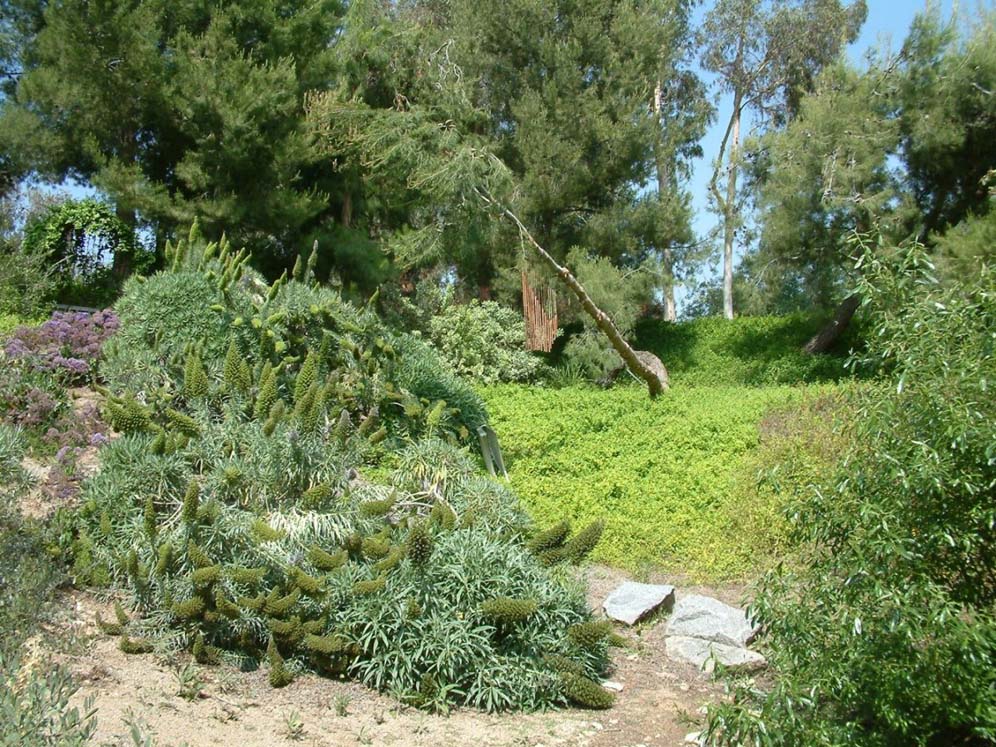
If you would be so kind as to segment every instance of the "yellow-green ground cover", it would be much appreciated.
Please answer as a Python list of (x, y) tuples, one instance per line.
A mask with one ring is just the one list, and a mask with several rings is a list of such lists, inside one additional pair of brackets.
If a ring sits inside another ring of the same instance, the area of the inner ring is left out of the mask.
[(806, 490), (829, 465), (836, 450), (830, 427), (841, 385), (749, 387), (676, 387), (655, 401), (648, 400), (646, 390), (635, 386), (604, 390), (588, 387), (556, 389), (510, 385), (483, 390), (493, 425), (499, 436), (513, 486), (533, 518), (543, 526), (566, 518), (579, 525), (603, 516), (607, 527), (593, 559), (632, 570), (657, 566), (701, 580), (748, 578), (776, 558), (784, 548), (785, 525), (780, 508), (791, 494)]

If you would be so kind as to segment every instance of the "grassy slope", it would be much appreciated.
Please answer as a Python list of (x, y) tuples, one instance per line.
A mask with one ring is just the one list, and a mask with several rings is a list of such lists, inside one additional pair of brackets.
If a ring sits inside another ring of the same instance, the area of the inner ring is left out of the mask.
[[(577, 523), (604, 516), (608, 526), (594, 559), (634, 570), (647, 565), (658, 565), (705, 580), (746, 577), (779, 551), (783, 530), (778, 511), (779, 501), (770, 483), (758, 484), (758, 473), (780, 463), (782, 495), (805, 487), (825, 465), (805, 443), (809, 427), (798, 428), (800, 406), (835, 387), (676, 387), (654, 403), (636, 386), (604, 390), (589, 388), (547, 389), (523, 386), (501, 386), (483, 392), (509, 467), (511, 481), (532, 516), (543, 526), (566, 517)], [(773, 412), (776, 426), (759, 449), (761, 419)]]
[(839, 340), (829, 355), (813, 356), (802, 353), (801, 348), (822, 326), (825, 320), (807, 313), (780, 316), (741, 317), (731, 321), (718, 317), (708, 317), (675, 324), (649, 319), (641, 321), (636, 328), (635, 347), (655, 353), (665, 364), (674, 383), (681, 386), (724, 385), (763, 386), (804, 382), (835, 381), (845, 377), (844, 361), (850, 348), (861, 344), (853, 327)]

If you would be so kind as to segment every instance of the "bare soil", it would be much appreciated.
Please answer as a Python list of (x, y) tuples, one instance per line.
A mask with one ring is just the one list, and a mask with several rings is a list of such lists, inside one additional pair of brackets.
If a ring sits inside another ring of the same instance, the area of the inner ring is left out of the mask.
[[(487, 714), (461, 708), (445, 716), (425, 713), (400, 704), (357, 683), (304, 674), (279, 691), (269, 686), (265, 670), (247, 673), (228, 667), (195, 667), (204, 689), (193, 700), (181, 697), (179, 671), (189, 659), (165, 661), (153, 655), (126, 655), (118, 649), (118, 639), (101, 634), (94, 623), (96, 613), (113, 620), (111, 603), (84, 591), (67, 593), (62, 614), (45, 639), (75, 642), (57, 657), (71, 668), (82, 685), (73, 702), (78, 706), (91, 697), (97, 710), (98, 726), (95, 745), (134, 746), (130, 732), (133, 724), (158, 747), (237, 745), (241, 747), (266, 747), (298, 744), (319, 747), (374, 745), (453, 747), (659, 747), (684, 744), (687, 733), (700, 729), (705, 705), (722, 697), (722, 686), (688, 666), (668, 659), (664, 651), (664, 620), (651, 620), (619, 631), (628, 641), (627, 647), (614, 649), (609, 680), (622, 686), (614, 707), (606, 711), (564, 710), (530, 714)], [(596, 566), (587, 569), (590, 605), (597, 611), (608, 592), (628, 576), (614, 569)], [(705, 593), (734, 604), (740, 602), (742, 587), (683, 587), (673, 579), (649, 574), (642, 581), (676, 583), (678, 594)]]

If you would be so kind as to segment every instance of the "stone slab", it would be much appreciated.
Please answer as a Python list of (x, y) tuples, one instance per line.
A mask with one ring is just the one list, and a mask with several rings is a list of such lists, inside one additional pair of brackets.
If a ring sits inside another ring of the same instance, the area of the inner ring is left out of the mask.
[(628, 581), (623, 583), (610, 593), (603, 604), (604, 613), (611, 619), (631, 625), (646, 617), (662, 607), (669, 609), (674, 605), (675, 589), (670, 585), (654, 585)]
[(743, 610), (725, 604), (713, 598), (699, 595), (690, 595), (682, 598), (675, 605), (668, 623), (667, 635), (700, 639), (735, 647), (743, 647), (753, 638), (756, 628), (749, 623)]
[(733, 671), (752, 671), (763, 668), (767, 663), (762, 655), (739, 646), (733, 646), (697, 638), (681, 636), (669, 636), (665, 642), (667, 654), (670, 658), (691, 664), (701, 671), (711, 674), (717, 661)]

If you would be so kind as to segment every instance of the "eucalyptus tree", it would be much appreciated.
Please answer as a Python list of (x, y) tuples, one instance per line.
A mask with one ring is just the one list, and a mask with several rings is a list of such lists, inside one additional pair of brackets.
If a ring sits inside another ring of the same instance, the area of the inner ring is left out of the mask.
[(837, 0), (793, 0), (789, 2), (772, 2), (768, 0), (716, 0), (699, 31), (703, 68), (717, 76), (719, 90), (732, 96), (731, 110), (715, 160), (709, 188), (714, 207), (720, 218), (723, 238), (723, 311), (727, 318), (733, 318), (733, 259), (736, 234), (743, 221), (741, 194), (738, 184), (742, 158), (742, 125), (746, 110), (756, 111), (762, 127), (780, 127), (795, 115), (801, 97), (824, 66), (835, 59), (842, 48), (856, 37), (867, 12), (863, 0), (846, 5)]
[(660, 254), (665, 321), (676, 321), (675, 285), (678, 275), (690, 276), (698, 262), (704, 255), (701, 244), (696, 242), (691, 226), (690, 196), (685, 187), (690, 171), (691, 160), (702, 155), (700, 141), (714, 113), (707, 99), (704, 83), (691, 69), (690, 61), (694, 48), (690, 25), (690, 3), (678, 3), (669, 10), (667, 24), (653, 29), (657, 36), (658, 49), (656, 77), (651, 108), (655, 118), (653, 153), (656, 188), (656, 204), (653, 242)]

